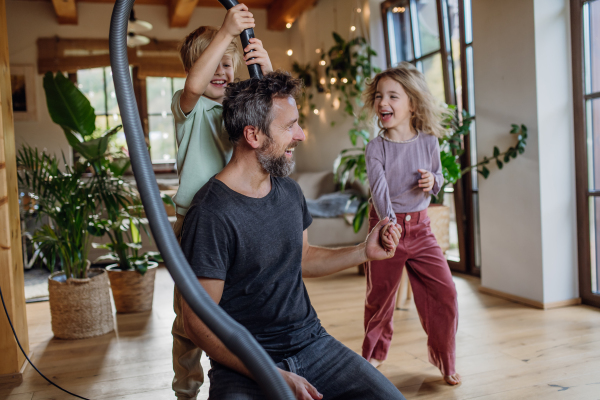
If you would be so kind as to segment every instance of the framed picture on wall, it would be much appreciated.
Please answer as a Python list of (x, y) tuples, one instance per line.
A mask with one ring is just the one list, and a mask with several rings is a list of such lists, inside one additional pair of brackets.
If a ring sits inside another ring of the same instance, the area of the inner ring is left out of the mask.
[(15, 120), (37, 120), (35, 89), (35, 69), (33, 65), (10, 65), (13, 112)]

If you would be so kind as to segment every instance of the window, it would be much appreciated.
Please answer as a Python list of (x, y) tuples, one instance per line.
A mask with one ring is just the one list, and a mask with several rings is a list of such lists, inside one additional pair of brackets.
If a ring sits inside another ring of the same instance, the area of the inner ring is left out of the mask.
[[(459, 111), (464, 109), (474, 116), (472, 39), (471, 16), (471, 0), (399, 0), (382, 3), (382, 15), (385, 32), (387, 58), (389, 68), (403, 61), (412, 63), (424, 74), (433, 96), (448, 104), (456, 104)], [(475, 172), (456, 185), (447, 187), (444, 202), (451, 210), (450, 247), (446, 255), (453, 270), (479, 274), (480, 261), (478, 229), (478, 212), (477, 173)], [(465, 142), (463, 166), (477, 162), (475, 128), (473, 123), (470, 138)]]
[(150, 152), (153, 163), (174, 163), (176, 160), (176, 139), (174, 129), (174, 123), (171, 108), (171, 101), (175, 92), (183, 88), (185, 82), (185, 78), (154, 77), (147, 77), (146, 84), (148, 112), (148, 124), (150, 148)]
[[(79, 88), (88, 99), (95, 110), (96, 118), (96, 128), (98, 131), (95, 135), (99, 136), (107, 130), (114, 127), (122, 124), (120, 113), (117, 102), (112, 75), (111, 67), (101, 67), (99, 68), (86, 69), (77, 71), (77, 84)], [(122, 149), (126, 149), (125, 135), (121, 129), (111, 142), (112, 150)]]
[(596, 0), (571, 1), (574, 97), (574, 116), (577, 182), (579, 264), (580, 274), (580, 295), (585, 303), (600, 306), (600, 146), (600, 1)]

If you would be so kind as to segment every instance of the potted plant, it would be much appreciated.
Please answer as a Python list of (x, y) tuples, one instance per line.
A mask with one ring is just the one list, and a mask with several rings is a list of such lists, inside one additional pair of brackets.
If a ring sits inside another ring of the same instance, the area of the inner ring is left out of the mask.
[(92, 243), (94, 247), (108, 250), (108, 254), (100, 257), (95, 261), (111, 260), (115, 262), (106, 268), (109, 277), (116, 308), (118, 313), (129, 313), (150, 311), (152, 307), (156, 269), (158, 262), (163, 262), (162, 258), (158, 252), (140, 252), (142, 245), (140, 230), (143, 226), (138, 216), (141, 214), (141, 205), (137, 203), (120, 209), (118, 215), (114, 215), (109, 219), (95, 218), (87, 230), (95, 236), (101, 237), (106, 235), (109, 239), (109, 243), (105, 244)]
[[(17, 161), (20, 168), (18, 178), (21, 185), (37, 195), (40, 215), (46, 215), (50, 221), (34, 233), (33, 240), (37, 244), (52, 273), (49, 278), (49, 293), (52, 327), (55, 337), (63, 339), (80, 339), (110, 333), (114, 328), (107, 274), (103, 269), (89, 268), (88, 252), (90, 244), (90, 236), (87, 229), (96, 206), (89, 180), (84, 180), (83, 175), (87, 167), (87, 163), (76, 163), (72, 168), (65, 164), (64, 172), (59, 169), (58, 159), (54, 156), (44, 153), (25, 145), (17, 154)], [(53, 272), (58, 260), (62, 270)]]
[[(89, 101), (74, 84), (60, 73), (47, 73), (44, 78), (44, 82), (50, 114), (54, 122), (62, 126), (71, 147), (88, 163), (92, 175), (90, 187), (93, 197), (98, 200), (98, 214), (93, 216), (88, 226), (88, 232), (96, 237), (105, 236), (110, 240), (108, 244), (92, 244), (97, 248), (105, 249), (109, 252), (95, 261), (111, 260), (118, 262), (107, 268), (117, 312), (121, 313), (147, 311), (151, 309), (154, 289), (154, 280), (157, 264), (163, 260), (157, 252), (140, 253), (142, 242), (139, 228), (146, 230), (140, 219), (143, 209), (137, 193), (123, 177), (130, 166), (130, 161), (122, 151), (109, 151), (109, 139), (121, 129), (121, 125), (109, 130), (98, 139), (93, 139), (97, 135), (95, 127), (95, 112)], [(163, 196), (164, 204), (174, 206), (171, 197)]]

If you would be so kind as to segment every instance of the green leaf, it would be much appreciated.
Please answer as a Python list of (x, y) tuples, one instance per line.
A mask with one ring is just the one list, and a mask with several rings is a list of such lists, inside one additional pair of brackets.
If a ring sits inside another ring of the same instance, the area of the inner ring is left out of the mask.
[(43, 84), (46, 95), (48, 110), (52, 120), (57, 124), (61, 126), (65, 132), (75, 132), (81, 134), (84, 138), (93, 134), (95, 130), (95, 123), (96, 119), (95, 112), (89, 101), (77, 87), (66, 77), (59, 71), (54, 77), (52, 72), (47, 72), (44, 77)]
[(500, 153), (500, 151), (498, 147), (496, 146), (494, 146), (493, 153), (493, 157), (498, 157)]
[(115, 177), (119, 177), (123, 176), (131, 164), (131, 163), (130, 159), (126, 158), (117, 158), (108, 164), (109, 169), (113, 174)]
[(496, 160), (497, 165), (499, 169), (502, 169), (503, 168), (503, 164), (500, 160)]
[(176, 206), (171, 196), (168, 195), (164, 193), (160, 195), (164, 204), (171, 206), (175, 208)]
[(363, 201), (359, 206), (353, 220), (353, 224), (354, 232), (357, 233), (359, 232), (362, 226), (365, 219), (367, 219), (368, 209), (369, 209), (369, 205), (368, 201)]
[(136, 225), (132, 219), (130, 219), (130, 223), (131, 237), (133, 242), (137, 244), (141, 243), (141, 236), (139, 230)]
[(510, 133), (513, 134), (515, 134), (519, 132), (519, 126), (515, 124), (511, 124), (511, 129)]
[(490, 171), (485, 167), (483, 167), (481, 171), (482, 176), (483, 174), (484, 179), (487, 179), (489, 177)]

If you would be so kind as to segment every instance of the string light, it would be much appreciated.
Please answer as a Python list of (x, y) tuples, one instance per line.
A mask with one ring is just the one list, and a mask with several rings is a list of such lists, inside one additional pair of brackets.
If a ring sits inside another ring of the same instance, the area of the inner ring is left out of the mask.
[(287, 52), (288, 57), (289, 56), (292, 56), (293, 54), (293, 50), (291, 49), (290, 48)]
[(335, 84), (336, 82), (336, 78), (331, 78), (330, 82), (332, 83), (330, 84)]
[(347, 83), (348, 81), (348, 79), (344, 77), (342, 80), (343, 83)]
[(351, 26), (350, 30), (354, 32), (356, 29), (356, 27), (355, 26)]
[(394, 7), (392, 10), (393, 13), (404, 13), (406, 11), (405, 7)]
[(321, 78), (319, 82), (320, 82), (321, 85), (325, 85), (326, 81), (324, 77), (322, 78)]
[(320, 63), (321, 66), (325, 66), (326, 65), (326, 61), (325, 60), (321, 60)]
[(318, 54), (322, 53), (321, 52), (321, 49), (319, 48), (318, 48), (314, 51)]
[(319, 110), (318, 109), (314, 109), (313, 111), (315, 115), (319, 115)]
[(292, 23), (288, 22), (286, 25), (286, 28), (289, 29), (292, 27)]
[(361, 8), (357, 8), (356, 11), (357, 13), (361, 13), (362, 11), (362, 9)]

